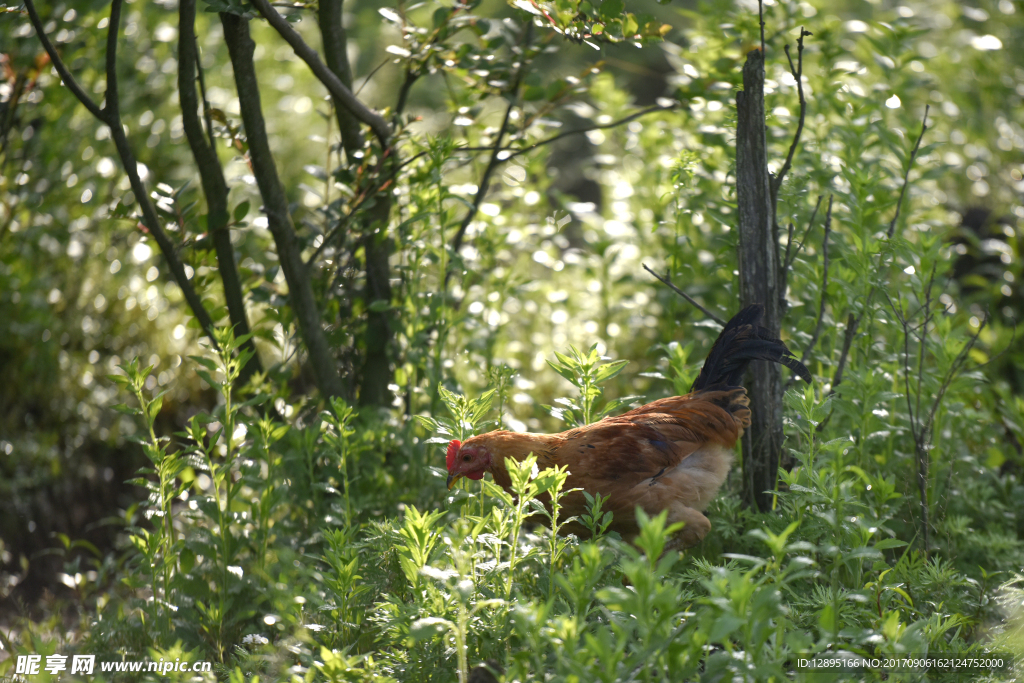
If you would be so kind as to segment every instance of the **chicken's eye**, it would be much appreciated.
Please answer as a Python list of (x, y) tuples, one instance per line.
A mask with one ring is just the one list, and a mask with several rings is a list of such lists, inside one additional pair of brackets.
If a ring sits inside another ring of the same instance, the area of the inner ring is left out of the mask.
[(471, 460), (471, 456), (467, 455), (466, 454), (463, 458), (463, 461), (468, 462)]

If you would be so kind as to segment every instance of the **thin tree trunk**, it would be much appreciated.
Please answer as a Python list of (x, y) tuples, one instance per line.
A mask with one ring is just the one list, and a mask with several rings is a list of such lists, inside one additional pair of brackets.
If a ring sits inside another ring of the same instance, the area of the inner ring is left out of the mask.
[[(199, 67), (194, 26), (197, 0), (181, 0), (180, 13), (179, 68), (178, 83), (184, 130), (199, 171), (204, 195), (207, 201), (207, 215), (208, 227), (218, 260), (218, 269), (234, 334), (240, 336), (250, 333), (242, 290), (229, 230), (228, 188), (216, 151), (204, 135), (198, 112), (199, 104), (195, 86), (196, 71)], [(253, 355), (242, 369), (238, 381), (238, 386), (244, 386), (254, 373), (262, 371), (262, 365), (253, 341), (249, 339), (244, 345)]]
[(250, 35), (248, 20), (230, 13), (220, 13), (224, 35), (233, 67), (241, 114), (249, 146), (250, 159), (263, 202), (269, 228), (274, 238), (278, 257), (289, 288), (289, 297), (309, 358), (316, 384), (323, 397), (342, 396), (343, 388), (337, 366), (322, 326), (322, 317), (313, 293), (309, 269), (303, 261), (297, 235), (289, 211), (287, 196), (279, 177), (269, 143), (261, 107), (258, 85), (253, 60), (255, 45)]
[[(347, 33), (342, 22), (343, 10), (343, 0), (320, 0), (318, 4), (318, 23), (321, 34), (326, 65), (351, 91), (353, 76), (347, 53)], [(342, 105), (335, 103), (335, 110), (341, 136), (341, 142), (350, 164), (355, 162), (354, 153), (362, 148), (363, 142), (358, 120)]]
[(393, 398), (392, 391), (389, 387), (393, 382), (393, 372), (389, 353), (393, 331), (388, 310), (373, 311), (369, 306), (375, 302), (391, 302), (390, 268), (389, 259), (392, 249), (391, 241), (386, 232), (391, 208), (390, 192), (386, 190), (378, 194), (375, 205), (366, 211), (363, 240), (365, 259), (366, 285), (364, 297), (368, 309), (366, 330), (364, 337), (364, 357), (360, 375), (359, 402), (363, 405), (390, 406)]
[[(773, 218), (770, 177), (768, 172), (764, 96), (764, 58), (761, 50), (752, 50), (747, 56), (743, 71), (743, 90), (737, 93), (737, 152), (736, 163), (739, 245), (738, 249), (741, 308), (757, 302), (765, 306), (765, 315), (762, 323), (777, 339), (780, 329), (778, 241)], [(762, 511), (771, 510), (783, 438), (782, 421), (782, 386), (780, 365), (757, 361), (751, 365), (751, 378), (746, 385), (751, 404), (752, 422), (743, 439), (744, 499)]]

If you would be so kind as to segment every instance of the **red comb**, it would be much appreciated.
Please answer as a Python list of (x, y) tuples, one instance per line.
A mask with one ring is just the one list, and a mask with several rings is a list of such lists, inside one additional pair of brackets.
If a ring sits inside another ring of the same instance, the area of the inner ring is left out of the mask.
[(456, 439), (452, 439), (448, 445), (446, 455), (446, 464), (449, 471), (453, 469), (455, 461), (456, 455), (461, 446), (461, 442)]

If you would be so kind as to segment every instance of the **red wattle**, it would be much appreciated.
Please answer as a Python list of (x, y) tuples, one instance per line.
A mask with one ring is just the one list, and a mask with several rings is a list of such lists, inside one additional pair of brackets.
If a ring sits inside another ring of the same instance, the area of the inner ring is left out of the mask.
[(457, 453), (461, 447), (461, 443), (459, 440), (453, 439), (448, 444), (446, 456), (446, 464), (449, 471), (453, 469)]
[(474, 480), (478, 480), (482, 479), (484, 475), (484, 471), (478, 471), (480, 472), (467, 473), (464, 475), (468, 478)]

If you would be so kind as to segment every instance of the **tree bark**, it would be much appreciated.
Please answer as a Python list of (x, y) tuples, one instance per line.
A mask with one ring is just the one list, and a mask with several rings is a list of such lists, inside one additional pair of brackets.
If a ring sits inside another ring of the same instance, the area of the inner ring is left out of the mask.
[[(738, 250), (741, 308), (759, 302), (766, 308), (762, 324), (778, 339), (781, 321), (778, 256), (778, 236), (775, 226), (771, 196), (771, 182), (767, 166), (767, 152), (764, 95), (764, 56), (759, 49), (748, 53), (743, 70), (743, 90), (737, 93), (737, 145), (736, 168), (739, 242)], [(751, 377), (746, 385), (751, 404), (752, 422), (743, 439), (743, 476), (745, 501), (763, 511), (771, 510), (783, 438), (781, 365), (759, 361), (751, 365)]]
[[(368, 310), (366, 330), (364, 334), (364, 357), (360, 374), (359, 401), (360, 405), (390, 406), (393, 399), (393, 393), (389, 386), (393, 381), (393, 371), (391, 366), (390, 349), (393, 333), (390, 318), (392, 314), (387, 310), (378, 311)], [(365, 218), (363, 242), (365, 258), (366, 286), (364, 297), (367, 306), (375, 302), (391, 302), (390, 268), (389, 259), (392, 249), (391, 243), (386, 233), (391, 206), (389, 191), (378, 193), (376, 200), (377, 204), (369, 209)]]
[(253, 60), (255, 45), (250, 35), (248, 20), (230, 13), (221, 13), (220, 17), (234, 73), (241, 114), (249, 147), (250, 158), (282, 269), (288, 285), (290, 301), (311, 363), (316, 384), (323, 397), (342, 396), (343, 387), (337, 366), (322, 326), (322, 317), (313, 292), (309, 271), (302, 259), (300, 246), (290, 214), (286, 193), (278, 175), (267, 135)]

